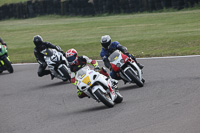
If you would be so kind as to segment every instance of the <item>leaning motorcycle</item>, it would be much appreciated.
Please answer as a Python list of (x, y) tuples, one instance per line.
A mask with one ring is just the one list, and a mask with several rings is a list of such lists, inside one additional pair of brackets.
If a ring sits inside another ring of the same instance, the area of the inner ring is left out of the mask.
[(113, 70), (117, 73), (119, 73), (119, 76), (126, 82), (132, 83), (136, 83), (139, 87), (143, 87), (145, 80), (144, 80), (142, 75), (142, 71), (138, 66), (134, 60), (129, 57), (118, 50), (117, 50), (113, 52), (108, 58), (112, 67)]
[(8, 55), (7, 47), (4, 45), (0, 45), (0, 72), (1, 74), (4, 70), (8, 70), (9, 73), (13, 73), (14, 72), (13, 67), (12, 68), (11, 62)]
[(89, 66), (86, 66), (77, 71), (76, 76), (77, 84), (76, 84), (79, 89), (83, 92), (90, 98), (90, 97), (97, 101), (97, 102), (101, 102), (107, 106), (108, 107), (113, 107), (114, 105), (114, 103), (121, 103), (123, 99), (122, 95), (118, 92), (120, 91), (116, 91), (116, 85), (113, 85), (110, 79), (107, 77), (101, 74), (100, 73), (90, 69)]
[(44, 54), (44, 59), (47, 64), (48, 67), (51, 72), (51, 74), (55, 76), (55, 77), (64, 81), (70, 80), (71, 79), (69, 74), (70, 74), (69, 64), (68, 63), (66, 59), (63, 55), (63, 53), (59, 52), (58, 51), (54, 49), (49, 49), (47, 48), (43, 50), (42, 49), (41, 53)]

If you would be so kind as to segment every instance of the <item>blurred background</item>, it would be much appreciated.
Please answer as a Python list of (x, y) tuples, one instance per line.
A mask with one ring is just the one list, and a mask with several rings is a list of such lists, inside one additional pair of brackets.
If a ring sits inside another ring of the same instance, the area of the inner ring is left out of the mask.
[(108, 13), (110, 14), (127, 13), (142, 12), (149, 11), (153, 11), (170, 8), (178, 9), (179, 10), (184, 8), (193, 7), (198, 4), (199, 6), (200, 0), (15, 0), (13, 4), (13, 0), (1, 0), (0, 5), (0, 19), (17, 18), (28, 18), (35, 17), (39, 15), (47, 15), (51, 14), (64, 15), (95, 15)]

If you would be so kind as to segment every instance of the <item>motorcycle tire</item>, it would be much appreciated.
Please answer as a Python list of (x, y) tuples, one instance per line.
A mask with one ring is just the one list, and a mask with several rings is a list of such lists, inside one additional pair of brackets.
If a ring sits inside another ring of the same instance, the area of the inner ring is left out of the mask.
[(106, 106), (110, 108), (114, 106), (114, 102), (110, 100), (107, 98), (106, 97), (101, 91), (102, 90), (97, 89), (94, 93), (100, 101), (106, 105)]
[(128, 69), (126, 73), (128, 76), (129, 77), (140, 87), (143, 87), (144, 85), (145, 84), (141, 81), (139, 79), (130, 69), (129, 70)]
[(13, 67), (12, 66), (10, 60), (9, 62), (7, 58), (4, 58), (3, 60), (5, 64), (4, 64), (6, 69), (7, 69), (9, 73), (13, 73), (14, 71)]
[(71, 78), (68, 72), (65, 67), (61, 67), (60, 70), (64, 75), (64, 77), (66, 77), (66, 79), (62, 81), (64, 81), (64, 82), (68, 80), (70, 81)]
[(123, 96), (118, 92), (116, 92), (117, 98), (113, 101), (116, 103), (121, 103), (123, 100)]

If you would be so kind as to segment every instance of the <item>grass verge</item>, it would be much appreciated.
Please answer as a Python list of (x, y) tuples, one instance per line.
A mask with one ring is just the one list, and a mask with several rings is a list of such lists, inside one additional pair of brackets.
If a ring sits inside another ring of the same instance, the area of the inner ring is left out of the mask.
[(10, 20), (0, 21), (0, 26), (1, 36), (8, 45), (9, 55), (13, 63), (36, 62), (33, 52), (34, 46), (32, 40), (34, 35), (40, 34), (43, 37), (44, 41), (48, 41), (56, 45), (60, 45), (64, 52), (70, 48), (78, 49), (79, 55), (86, 55), (94, 59), (100, 59), (99, 53), (101, 49), (100, 38), (102, 35), (109, 34), (113, 41), (119, 41), (123, 45), (127, 47), (129, 52), (139, 57), (165, 56), (180, 55), (192, 55), (200, 53), (200, 10), (191, 10), (189, 11), (166, 12), (162, 13), (148, 13), (121, 15), (90, 17), (78, 17), (54, 16), (54, 15), (22, 20)]

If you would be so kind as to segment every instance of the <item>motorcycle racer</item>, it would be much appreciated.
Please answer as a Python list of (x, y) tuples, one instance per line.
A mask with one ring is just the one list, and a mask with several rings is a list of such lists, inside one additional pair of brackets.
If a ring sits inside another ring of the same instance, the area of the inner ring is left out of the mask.
[(47, 65), (44, 59), (44, 55), (40, 53), (42, 52), (41, 51), (47, 48), (50, 48), (55, 49), (60, 52), (64, 53), (59, 46), (56, 46), (52, 44), (49, 42), (44, 42), (42, 37), (40, 35), (36, 35), (35, 37), (34, 35), (33, 41), (34, 45), (35, 43), (34, 54), (38, 63), (40, 64), (38, 70), (38, 76), (41, 77), (45, 75), (51, 74), (51, 79), (55, 78), (54, 77), (51, 73), (50, 70), (46, 70), (44, 69), (48, 66)]
[[(4, 46), (7, 50), (7, 44), (3, 41), (1, 37), (0, 38), (0, 42), (3, 46), (4, 44)], [(0, 67), (0, 73), (2, 73), (4, 69), (1, 67), (1, 64)]]
[[(71, 48), (73, 49), (69, 49), (66, 53), (66, 57), (69, 63), (71, 72), (71, 83), (75, 85), (77, 84), (77, 82), (75, 78), (76, 72), (80, 69), (87, 65), (87, 64), (91, 64), (94, 68), (94, 70), (99, 72), (104, 75), (108, 77), (109, 75), (105, 69), (105, 68), (102, 67), (101, 70), (99, 66), (98, 67), (98, 62), (95, 60), (93, 60), (84, 55), (82, 56), (78, 56), (78, 52), (75, 49)], [(79, 98), (82, 98), (87, 96), (84, 92), (80, 91), (77, 87), (77, 94)]]
[(0, 38), (0, 42), (1, 44), (6, 46), (7, 48), (7, 44), (3, 41), (1, 37)]
[(122, 51), (121, 52), (129, 57), (131, 57), (136, 63), (140, 68), (141, 69), (143, 69), (144, 66), (137, 62), (135, 57), (127, 51), (127, 48), (123, 46), (118, 42), (116, 41), (112, 42), (111, 39), (112, 38), (108, 35), (105, 35), (101, 37), (101, 42), (102, 48), (100, 54), (101, 57), (106, 67), (110, 69), (111, 70), (110, 75), (113, 79), (117, 79), (117, 80), (121, 79), (119, 75), (113, 70), (112, 69), (112, 68), (108, 59), (109, 55), (113, 53), (116, 50)]

